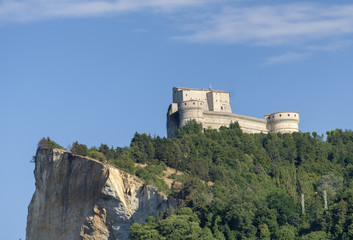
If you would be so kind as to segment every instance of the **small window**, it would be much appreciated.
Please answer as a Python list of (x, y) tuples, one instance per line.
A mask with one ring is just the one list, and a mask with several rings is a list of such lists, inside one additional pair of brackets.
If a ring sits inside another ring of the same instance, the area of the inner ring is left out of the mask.
[(275, 118), (274, 114), (272, 118)]
[(280, 114), (279, 116), (281, 117), (283, 115)]
[(294, 114), (294, 117), (296, 117), (296, 114)]
[(288, 118), (290, 115), (291, 114), (288, 114)]
[(270, 119), (270, 116), (268, 116), (268, 119)]
[(221, 110), (223, 110), (223, 107), (221, 105)]
[(195, 102), (193, 102), (193, 105), (195, 105)]
[(184, 104), (187, 105), (187, 103)]
[(199, 104), (202, 105), (202, 103)]
[(187, 94), (186, 95), (187, 97)]

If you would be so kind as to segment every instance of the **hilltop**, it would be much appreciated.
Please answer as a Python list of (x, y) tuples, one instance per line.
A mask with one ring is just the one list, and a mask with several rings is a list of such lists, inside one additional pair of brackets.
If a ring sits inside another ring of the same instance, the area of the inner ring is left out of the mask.
[[(236, 122), (227, 127), (222, 127), (218, 130), (202, 130), (202, 126), (194, 121), (190, 123), (178, 129), (177, 136), (173, 138), (152, 137), (147, 134), (135, 134), (129, 147), (115, 148), (104, 145), (90, 148), (76, 142), (71, 147), (72, 153), (93, 158), (107, 165), (112, 165), (140, 178), (146, 184), (154, 186), (165, 194), (178, 200), (178, 210), (172, 208), (160, 213), (157, 218), (149, 217), (144, 224), (134, 223), (129, 234), (135, 239), (308, 239), (353, 239), (353, 219), (351, 215), (353, 211), (353, 132), (349, 130), (344, 131), (337, 129), (326, 133), (326, 138), (315, 133), (265, 133), (252, 134), (244, 133)], [(44, 139), (41, 144), (53, 144), (52, 140)], [(166, 179), (173, 180), (167, 184)], [(169, 175), (165, 177), (166, 169)], [(169, 173), (175, 170), (174, 174)]]

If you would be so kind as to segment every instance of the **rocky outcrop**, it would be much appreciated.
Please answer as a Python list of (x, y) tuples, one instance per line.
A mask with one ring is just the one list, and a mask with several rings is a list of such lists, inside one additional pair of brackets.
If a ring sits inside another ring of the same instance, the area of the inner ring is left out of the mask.
[(129, 239), (129, 229), (134, 222), (143, 223), (148, 216), (156, 216), (160, 211), (177, 205), (176, 201), (161, 194), (155, 188), (145, 185), (140, 179), (127, 173), (89, 158), (75, 155), (63, 150), (41, 148), (37, 150), (35, 171), (36, 189), (28, 209), (26, 240), (89, 239)]

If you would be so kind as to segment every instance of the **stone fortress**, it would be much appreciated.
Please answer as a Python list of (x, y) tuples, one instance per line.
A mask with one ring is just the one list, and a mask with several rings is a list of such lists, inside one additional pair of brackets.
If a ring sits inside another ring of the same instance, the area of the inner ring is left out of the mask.
[(168, 138), (176, 136), (177, 129), (193, 119), (202, 124), (204, 129), (218, 129), (222, 126), (228, 126), (233, 122), (238, 122), (244, 133), (266, 133), (270, 132), (283, 133), (287, 133), (298, 132), (299, 114), (295, 112), (289, 112), (285, 111), (268, 114), (267, 113), (263, 119), (232, 113), (230, 102), (230, 94), (224, 91), (208, 89), (196, 89), (173, 87), (173, 103), (169, 106), (167, 114), (167, 134)]

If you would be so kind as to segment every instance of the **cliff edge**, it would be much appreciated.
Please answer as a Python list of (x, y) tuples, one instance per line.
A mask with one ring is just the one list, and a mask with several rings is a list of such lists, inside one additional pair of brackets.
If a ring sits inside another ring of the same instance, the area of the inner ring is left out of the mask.
[(79, 156), (63, 150), (55, 149), (40, 148), (37, 150), (34, 174), (36, 183), (36, 189), (28, 209), (26, 240), (71, 239), (122, 239), (129, 239), (129, 229), (134, 222), (143, 223), (148, 216), (156, 216), (159, 212), (177, 204), (176, 200), (169, 198), (158, 192), (155, 188), (146, 185), (138, 178), (115, 168), (103, 164), (90, 158)]

